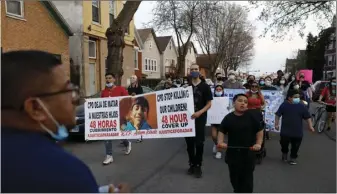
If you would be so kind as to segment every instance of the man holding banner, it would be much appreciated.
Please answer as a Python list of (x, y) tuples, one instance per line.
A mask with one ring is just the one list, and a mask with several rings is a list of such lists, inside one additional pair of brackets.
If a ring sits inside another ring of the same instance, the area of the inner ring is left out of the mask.
[[(114, 85), (115, 80), (115, 76), (111, 73), (107, 73), (105, 76), (106, 80), (106, 88), (102, 91), (101, 96), (102, 98), (109, 97), (128, 96), (128, 91), (123, 87)], [(105, 146), (106, 157), (102, 164), (106, 165), (109, 164), (113, 162), (112, 149), (112, 142), (111, 140), (107, 140), (104, 142)], [(130, 154), (131, 150), (131, 142), (127, 140), (123, 140), (123, 143), (126, 148), (126, 152), (125, 153), (126, 155)]]
[(192, 79), (191, 84), (193, 89), (194, 105), (195, 113), (190, 117), (195, 120), (195, 125), (196, 137), (185, 137), (186, 142), (190, 168), (188, 170), (188, 174), (192, 175), (193, 174), (198, 178), (202, 177), (202, 172), (201, 168), (203, 156), (204, 143), (205, 139), (205, 127), (207, 120), (207, 111), (211, 106), (211, 102), (213, 99), (210, 87), (206, 83), (201, 81), (200, 76), (199, 67), (196, 63), (190, 66), (190, 75)]

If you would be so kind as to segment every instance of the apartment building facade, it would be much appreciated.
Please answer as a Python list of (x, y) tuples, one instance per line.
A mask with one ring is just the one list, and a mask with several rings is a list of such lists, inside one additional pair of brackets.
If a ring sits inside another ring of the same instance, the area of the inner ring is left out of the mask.
[[(69, 48), (70, 50), (70, 55), (75, 65), (78, 66), (80, 73), (80, 86), (82, 96), (88, 96), (93, 95), (102, 90), (105, 86), (106, 60), (108, 54), (107, 43), (107, 39), (105, 35), (106, 29), (111, 25), (112, 21), (120, 12), (123, 8), (125, 1), (101, 1), (97, 0), (87, 1), (77, 1), (53, 1), (54, 4), (71, 26), (75, 34), (70, 40)], [(134, 52), (134, 42), (133, 44), (134, 35), (133, 30), (135, 22), (131, 21), (129, 26), (126, 30), (125, 40), (126, 46), (123, 52), (124, 59), (123, 66), (124, 74), (121, 86), (127, 86), (127, 78), (131, 76), (134, 72), (133, 60)]]

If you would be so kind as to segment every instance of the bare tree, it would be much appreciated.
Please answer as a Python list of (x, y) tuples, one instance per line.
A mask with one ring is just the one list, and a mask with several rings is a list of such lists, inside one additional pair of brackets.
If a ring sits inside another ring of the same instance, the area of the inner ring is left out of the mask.
[(195, 24), (197, 19), (200, 15), (201, 10), (200, 7), (201, 2), (197, 0), (195, 1), (181, 1), (169, 0), (167, 1), (157, 1), (154, 9), (153, 10), (153, 20), (149, 23), (152, 27), (159, 31), (164, 31), (173, 30), (176, 36), (177, 40), (178, 62), (177, 60), (176, 74), (181, 75), (184, 73), (185, 62), (185, 58), (187, 53), (190, 46), (190, 42), (192, 37), (195, 32)]
[(203, 2), (201, 7), (203, 11), (201, 13), (202, 17), (199, 17), (196, 26), (197, 31), (196, 34), (196, 38), (204, 54), (207, 55), (210, 62), (210, 73), (213, 77), (218, 67), (222, 67), (226, 74), (229, 69), (233, 69), (236, 70), (240, 64), (250, 61), (253, 54), (253, 50), (254, 46), (252, 34), (253, 32), (253, 28), (247, 17), (247, 10), (243, 7), (234, 3), (222, 2)]
[(123, 73), (123, 50), (125, 46), (124, 38), (125, 34), (125, 30), (129, 25), (131, 21), (141, 2), (140, 0), (136, 1), (128, 1), (125, 3), (123, 8), (119, 14), (116, 19), (114, 19), (110, 27), (106, 31), (106, 36), (108, 40), (107, 47), (108, 47), (107, 66), (108, 71), (116, 75), (116, 84), (120, 86)]
[(256, 8), (262, 8), (262, 10), (258, 18), (258, 19), (267, 24), (262, 35), (263, 37), (270, 33), (271, 33), (271, 37), (275, 40), (282, 40), (288, 33), (290, 29), (294, 29), (299, 26), (298, 34), (302, 37), (304, 36), (304, 29), (306, 28), (305, 21), (311, 16), (316, 22), (319, 27), (323, 27), (322, 25), (328, 20), (330, 24), (333, 16), (336, 12), (336, 1), (249, 1)]

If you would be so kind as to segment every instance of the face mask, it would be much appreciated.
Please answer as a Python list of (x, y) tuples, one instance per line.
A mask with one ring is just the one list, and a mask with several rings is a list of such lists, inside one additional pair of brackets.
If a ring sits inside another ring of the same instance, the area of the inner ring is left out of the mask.
[(231, 80), (235, 80), (235, 75), (229, 75), (228, 79)]
[(218, 81), (222, 81), (222, 78), (220, 77), (217, 78)]
[(293, 82), (295, 79), (295, 77), (294, 77), (291, 78)]
[(283, 80), (281, 80), (280, 83), (281, 84), (283, 85), (284, 83), (285, 85), (285, 81)]
[(296, 104), (300, 103), (300, 98), (293, 98), (293, 103)]
[(218, 97), (222, 96), (223, 92), (215, 92), (215, 95)]
[(130, 79), (131, 83), (135, 83), (137, 80), (138, 79), (132, 78)]
[(260, 85), (264, 85), (266, 83), (264, 81), (260, 81)]
[(331, 83), (332, 86), (336, 86), (336, 83), (334, 82)]
[(196, 78), (199, 77), (200, 73), (199, 75), (199, 72), (196, 72), (194, 71), (190, 73), (190, 74), (192, 78)]
[(268, 86), (272, 85), (271, 84), (271, 81), (267, 81), (264, 83)]
[(297, 90), (298, 88), (299, 90), (299, 85), (294, 85), (294, 87), (293, 88)]
[(39, 99), (37, 99), (37, 101), (48, 116), (55, 124), (57, 127), (57, 134), (56, 134), (50, 130), (44, 125), (41, 122), (40, 124), (41, 128), (42, 128), (51, 135), (51, 137), (58, 141), (65, 140), (69, 135), (67, 128), (63, 125), (60, 125), (51, 114), (48, 109), (44, 106), (43, 102)]
[(251, 92), (255, 94), (255, 93), (259, 92), (257, 90), (255, 91), (251, 90)]
[(184, 84), (188, 84), (188, 81), (184, 81)]
[(106, 83), (106, 87), (112, 87), (113, 85), (113, 83)]

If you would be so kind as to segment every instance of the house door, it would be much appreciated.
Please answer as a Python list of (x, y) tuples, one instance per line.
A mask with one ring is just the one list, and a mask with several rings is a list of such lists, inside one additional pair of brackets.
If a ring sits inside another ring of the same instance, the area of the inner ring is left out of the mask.
[(89, 63), (89, 92), (90, 94), (88, 95), (92, 95), (96, 94), (97, 90), (96, 89), (96, 77), (95, 75), (96, 71), (96, 67), (95, 63)]

